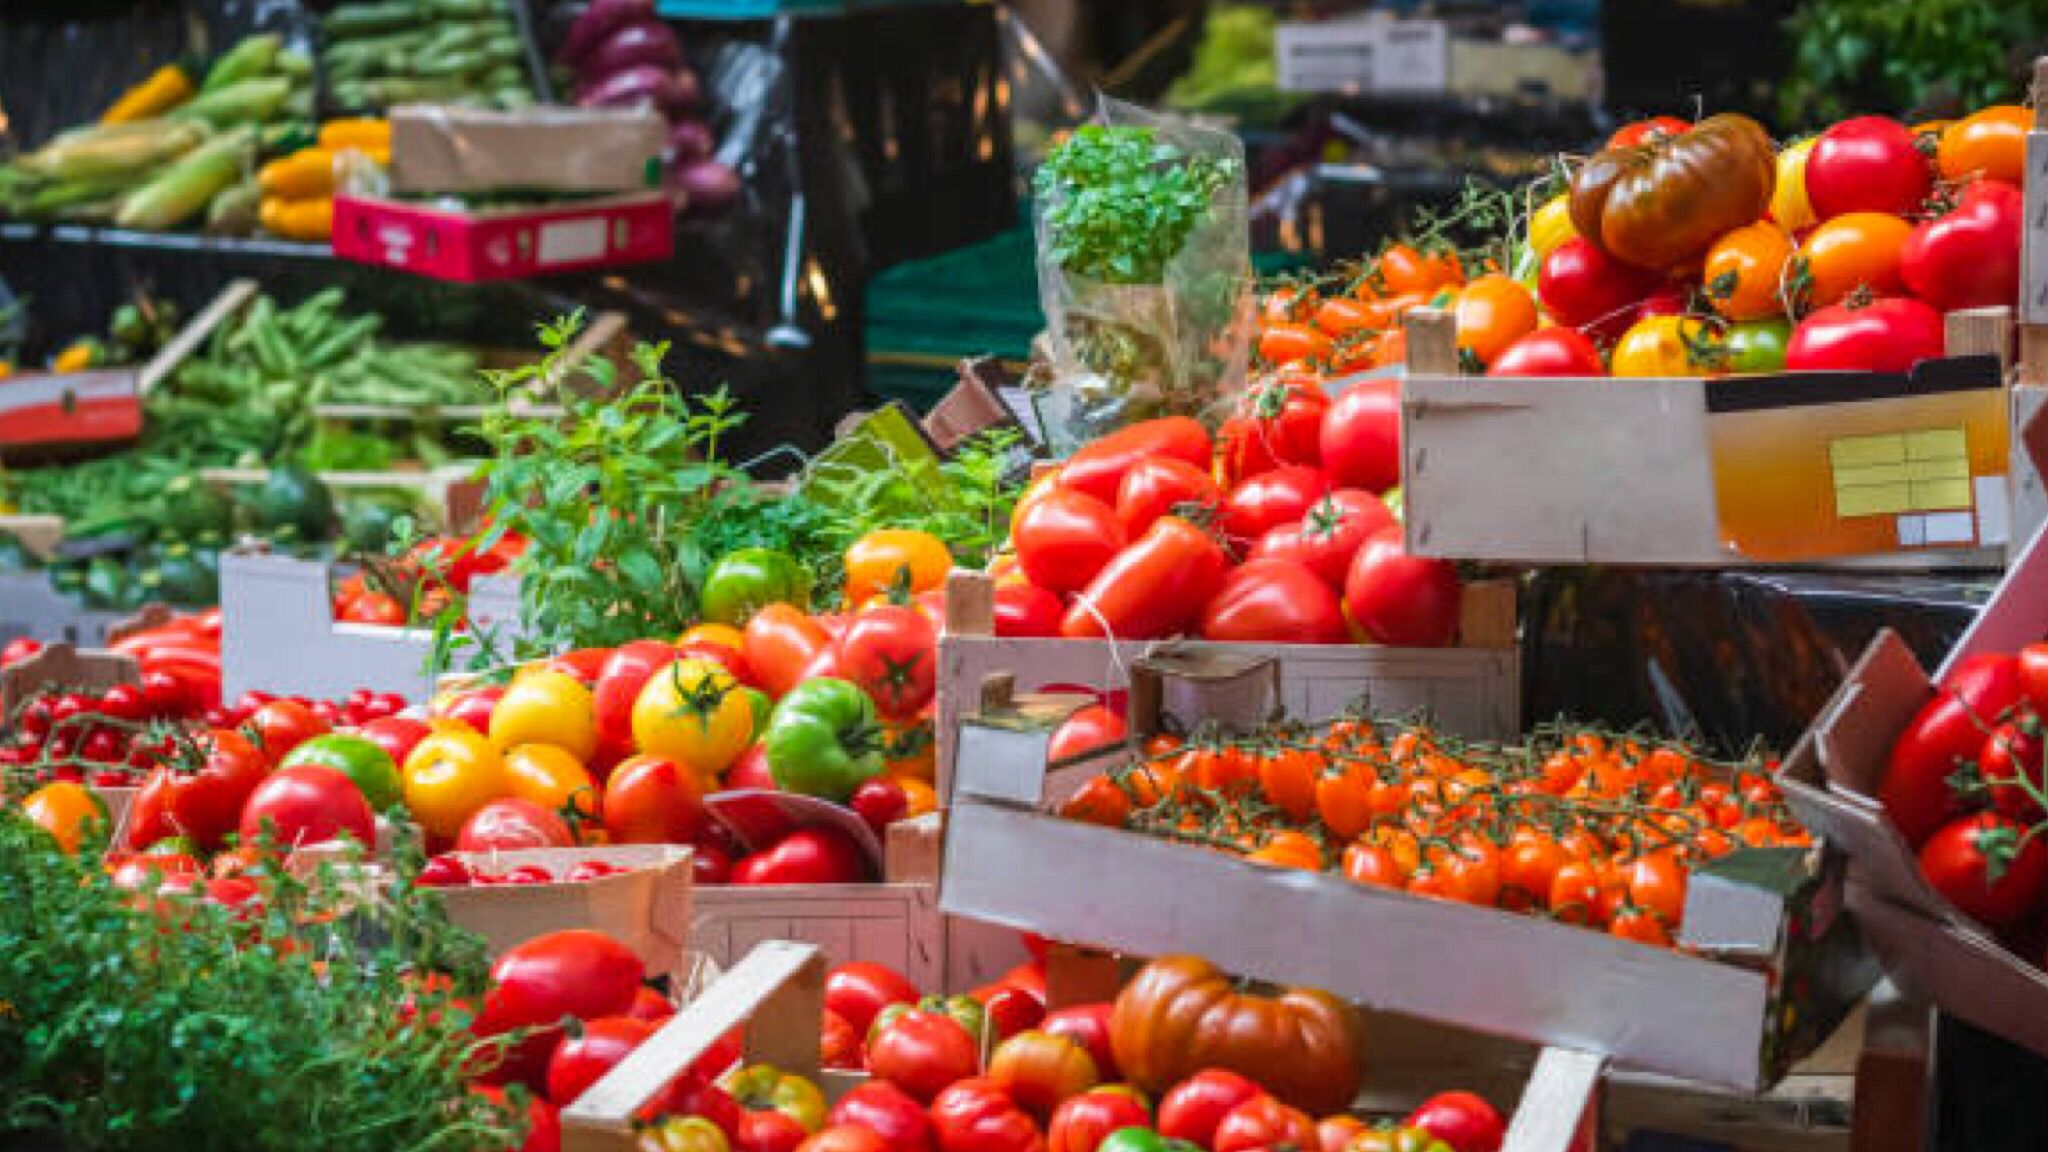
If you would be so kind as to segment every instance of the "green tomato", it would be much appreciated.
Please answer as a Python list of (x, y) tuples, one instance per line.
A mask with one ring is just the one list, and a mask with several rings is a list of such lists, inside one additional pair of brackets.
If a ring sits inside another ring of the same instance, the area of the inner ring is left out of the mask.
[(1097, 1152), (1200, 1152), (1199, 1146), (1187, 1141), (1167, 1138), (1151, 1129), (1139, 1127), (1128, 1127), (1115, 1131), (1097, 1145)]
[(356, 784), (374, 812), (386, 812), (403, 803), (403, 787), (398, 769), (391, 756), (379, 745), (364, 737), (343, 733), (322, 735), (305, 741), (294, 747), (281, 761), (279, 767), (286, 768), (304, 764), (316, 764), (340, 771)]
[(821, 676), (798, 685), (777, 704), (762, 740), (772, 777), (782, 790), (845, 803), (859, 785), (883, 771), (882, 735), (873, 703), (859, 687), (846, 680)]
[(1791, 324), (1781, 316), (1737, 323), (1730, 328), (1724, 340), (1729, 355), (1725, 366), (1728, 371), (1742, 374), (1779, 372), (1784, 370), (1791, 331)]
[(742, 627), (757, 610), (773, 603), (788, 603), (807, 612), (809, 605), (810, 575), (789, 555), (771, 548), (743, 548), (725, 556), (712, 566), (701, 592), (700, 613), (704, 621)]

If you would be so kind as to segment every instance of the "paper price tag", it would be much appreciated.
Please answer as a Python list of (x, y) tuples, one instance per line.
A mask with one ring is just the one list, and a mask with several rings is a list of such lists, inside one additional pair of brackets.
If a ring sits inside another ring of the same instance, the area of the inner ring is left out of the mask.
[(1448, 89), (1450, 56), (1448, 28), (1441, 21), (1367, 19), (1284, 23), (1277, 28), (1275, 45), (1280, 88), (1289, 92), (1419, 93), (1438, 92)]

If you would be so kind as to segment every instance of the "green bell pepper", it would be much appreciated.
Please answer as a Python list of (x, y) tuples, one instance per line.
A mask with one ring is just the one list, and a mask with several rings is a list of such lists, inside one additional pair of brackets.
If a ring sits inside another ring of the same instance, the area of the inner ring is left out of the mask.
[(736, 550), (715, 563), (707, 576), (700, 596), (700, 614), (704, 621), (742, 627), (757, 610), (773, 603), (782, 602), (809, 611), (810, 575), (788, 554), (772, 549), (755, 547)]
[(843, 679), (821, 677), (799, 684), (777, 704), (763, 739), (769, 769), (779, 789), (845, 803), (860, 784), (883, 771), (882, 735), (873, 703), (857, 685)]

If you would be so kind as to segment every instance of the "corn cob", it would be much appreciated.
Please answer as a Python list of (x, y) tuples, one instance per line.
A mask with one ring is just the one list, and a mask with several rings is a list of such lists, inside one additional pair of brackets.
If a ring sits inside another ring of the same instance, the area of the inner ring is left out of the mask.
[(283, 77), (263, 77), (241, 81), (226, 87), (204, 91), (199, 97), (167, 114), (173, 119), (202, 121), (216, 128), (262, 123), (272, 118), (283, 108), (292, 91), (292, 81)]
[(208, 72), (201, 89), (202, 94), (210, 94), (262, 76), (269, 71), (282, 47), (282, 38), (273, 32), (245, 37), (216, 61)]
[(184, 155), (203, 142), (207, 134), (203, 125), (159, 120), (144, 120), (103, 128), (87, 134), (68, 134), (18, 161), (21, 169), (33, 175), (61, 181), (90, 180), (123, 175), (140, 176)]
[(213, 198), (241, 178), (254, 158), (255, 130), (241, 127), (215, 138), (179, 160), (124, 200), (114, 220), (119, 227), (161, 231), (178, 225), (201, 213)]
[(246, 179), (214, 197), (207, 209), (205, 231), (210, 234), (220, 235), (245, 236), (251, 234), (257, 226), (261, 191), (255, 181)]
[(174, 63), (163, 66), (143, 81), (127, 90), (101, 117), (100, 124), (118, 124), (151, 118), (191, 98), (194, 94), (194, 85), (182, 67)]

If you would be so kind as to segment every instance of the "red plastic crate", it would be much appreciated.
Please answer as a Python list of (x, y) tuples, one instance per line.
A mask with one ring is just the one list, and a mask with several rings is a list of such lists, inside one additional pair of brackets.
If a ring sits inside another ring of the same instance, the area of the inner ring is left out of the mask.
[(342, 258), (444, 280), (470, 282), (511, 279), (666, 259), (674, 253), (674, 212), (667, 194), (635, 194), (527, 209), (476, 212), (452, 211), (414, 203), (344, 196), (336, 198), (332, 249)]
[(115, 443), (136, 438), (142, 429), (143, 420), (138, 372), (132, 367), (61, 374), (30, 372), (0, 378), (0, 449), (24, 449), (49, 446)]

